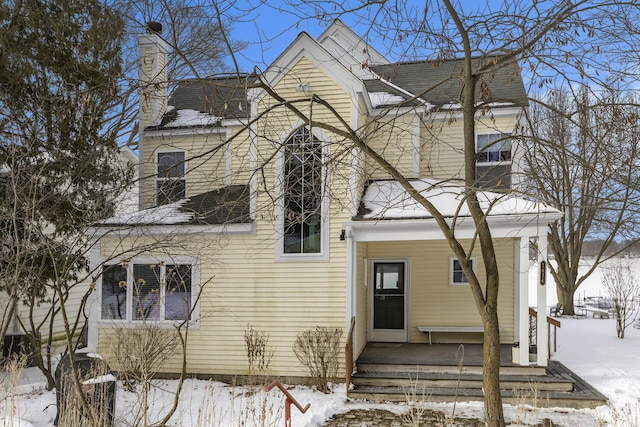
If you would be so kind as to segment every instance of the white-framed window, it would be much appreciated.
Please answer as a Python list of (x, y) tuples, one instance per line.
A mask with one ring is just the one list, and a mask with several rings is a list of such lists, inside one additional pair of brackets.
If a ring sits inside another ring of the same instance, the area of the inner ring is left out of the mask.
[(100, 279), (101, 313), (101, 320), (129, 321), (133, 322), (152, 321), (157, 322), (194, 320), (195, 315), (194, 306), (198, 278), (196, 261), (188, 259), (167, 261), (132, 260), (116, 264), (104, 265)]
[[(469, 282), (463, 270), (460, 262), (457, 257), (450, 257), (450, 285), (468, 285)], [(476, 265), (476, 261), (474, 256), (470, 260), (472, 268), (475, 272)]]
[(323, 145), (321, 140), (314, 136), (308, 128), (303, 127), (290, 137), (284, 144), (282, 192), (283, 211), (281, 249), (282, 255), (318, 255), (322, 253), (323, 247), (323, 238), (325, 234), (323, 212)]
[(512, 145), (512, 137), (510, 133), (496, 133), (477, 134), (476, 139), (476, 151), (477, 155), (476, 166), (476, 180), (478, 188), (492, 190), (507, 190), (511, 188)]
[(161, 205), (174, 202), (186, 198), (186, 181), (185, 177), (186, 165), (186, 155), (184, 151), (172, 151), (170, 152), (158, 152), (156, 160), (156, 201), (157, 205)]

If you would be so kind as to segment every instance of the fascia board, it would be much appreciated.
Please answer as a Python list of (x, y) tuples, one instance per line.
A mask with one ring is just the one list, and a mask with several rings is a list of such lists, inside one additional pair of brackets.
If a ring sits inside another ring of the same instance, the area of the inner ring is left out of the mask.
[[(299, 59), (304, 56), (322, 71), (326, 74), (338, 85), (354, 97), (356, 93), (365, 91), (363, 82), (353, 73), (343, 65), (315, 40), (305, 32), (299, 34), (295, 41), (290, 45), (284, 51), (268, 68), (262, 76), (265, 82), (272, 87), (276, 86), (279, 82)], [(264, 95), (264, 91), (259, 89), (249, 91), (251, 101), (257, 101)]]
[(146, 236), (171, 236), (215, 234), (251, 234), (255, 232), (255, 223), (243, 223), (245, 224), (199, 225), (182, 225), (178, 224), (170, 225), (146, 225), (136, 226), (90, 227), (84, 234), (95, 239), (106, 237), (116, 237), (120, 238)]
[[(449, 109), (437, 111), (432, 111), (433, 107), (429, 108), (422, 106), (418, 106), (414, 107), (403, 107), (387, 109), (381, 108), (372, 109), (369, 118), (372, 119), (379, 118), (384, 111), (383, 117), (394, 117), (400, 114), (404, 114), (415, 111), (421, 111), (425, 114), (429, 114), (431, 119), (436, 120), (450, 120), (451, 118), (460, 119), (464, 116), (461, 109)], [(518, 116), (524, 112), (524, 107), (497, 107), (490, 110), (490, 115), (497, 117)], [(481, 111), (476, 113), (476, 119), (480, 119), (485, 116)]]
[[(351, 238), (358, 242), (375, 241), (405, 241), (428, 240), (441, 240), (445, 238), (443, 233), (435, 220), (431, 218), (420, 220), (352, 221), (342, 225), (351, 229)], [(512, 238), (536, 236), (542, 232), (546, 233), (547, 225), (562, 217), (561, 213), (550, 212), (537, 215), (532, 214), (522, 215), (507, 215), (491, 217), (488, 221), (493, 238)], [(476, 236), (476, 227), (471, 217), (457, 218), (455, 226), (455, 238), (460, 239), (472, 238)], [(448, 218), (447, 222), (451, 225), (452, 221)]]
[(155, 130), (148, 130), (143, 132), (143, 137), (155, 138), (160, 137), (180, 136), (203, 135), (207, 135), (214, 133), (224, 134), (229, 127), (242, 126), (247, 126), (248, 121), (246, 122), (239, 120), (223, 120), (220, 126), (214, 127), (196, 127), (174, 128), (167, 128)]
[(317, 39), (322, 45), (324, 38), (333, 37), (337, 34), (348, 40), (349, 44), (354, 47), (361, 43), (367, 46), (372, 60), (376, 65), (381, 64), (389, 64), (390, 62), (372, 46), (364, 40), (348, 27), (340, 20), (336, 19)]

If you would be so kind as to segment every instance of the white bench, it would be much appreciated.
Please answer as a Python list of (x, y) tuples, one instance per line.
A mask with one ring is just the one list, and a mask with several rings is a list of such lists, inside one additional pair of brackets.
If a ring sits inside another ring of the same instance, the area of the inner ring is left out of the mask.
[(418, 326), (417, 328), (423, 333), (427, 333), (429, 338), (429, 344), (432, 345), (432, 339), (431, 334), (435, 332), (436, 333), (484, 333), (484, 326)]

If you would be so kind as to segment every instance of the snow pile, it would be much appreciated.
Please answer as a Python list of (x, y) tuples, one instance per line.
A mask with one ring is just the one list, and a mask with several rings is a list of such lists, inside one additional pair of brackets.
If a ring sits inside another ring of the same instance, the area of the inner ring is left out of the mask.
[(184, 199), (177, 202), (163, 205), (143, 210), (112, 217), (102, 221), (101, 224), (108, 225), (151, 225), (189, 223), (194, 217), (193, 212), (185, 212), (181, 210), (182, 206), (190, 199)]
[(370, 92), (369, 95), (371, 102), (373, 108), (377, 108), (392, 105), (396, 105), (401, 103), (406, 100), (401, 96), (385, 92)]
[[(368, 212), (363, 218), (368, 219), (386, 219), (431, 218), (431, 214), (412, 197), (408, 193), (397, 181), (391, 180), (372, 182), (366, 190), (362, 201)], [(419, 192), (445, 217), (452, 217), (456, 215), (461, 217), (470, 216), (468, 207), (464, 200), (464, 188), (449, 183), (431, 179), (410, 181), (413, 188)], [(489, 215), (512, 215), (535, 214), (546, 212), (558, 213), (555, 209), (533, 202), (511, 196), (489, 192), (477, 192), (483, 210), (490, 211)]]
[(222, 118), (214, 116), (194, 110), (188, 109), (177, 110), (177, 117), (173, 120), (165, 125), (165, 127), (183, 127), (206, 126), (217, 126), (222, 120)]

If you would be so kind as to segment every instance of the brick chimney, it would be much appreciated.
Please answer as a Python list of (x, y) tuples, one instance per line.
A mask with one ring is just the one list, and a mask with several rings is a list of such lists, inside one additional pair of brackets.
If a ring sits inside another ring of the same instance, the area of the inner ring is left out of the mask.
[(140, 52), (139, 65), (140, 105), (140, 131), (149, 126), (158, 125), (167, 107), (167, 76), (166, 63), (168, 48), (168, 43), (161, 38), (162, 24), (155, 22), (148, 22), (146, 28), (146, 34), (142, 34), (138, 36), (138, 40)]

